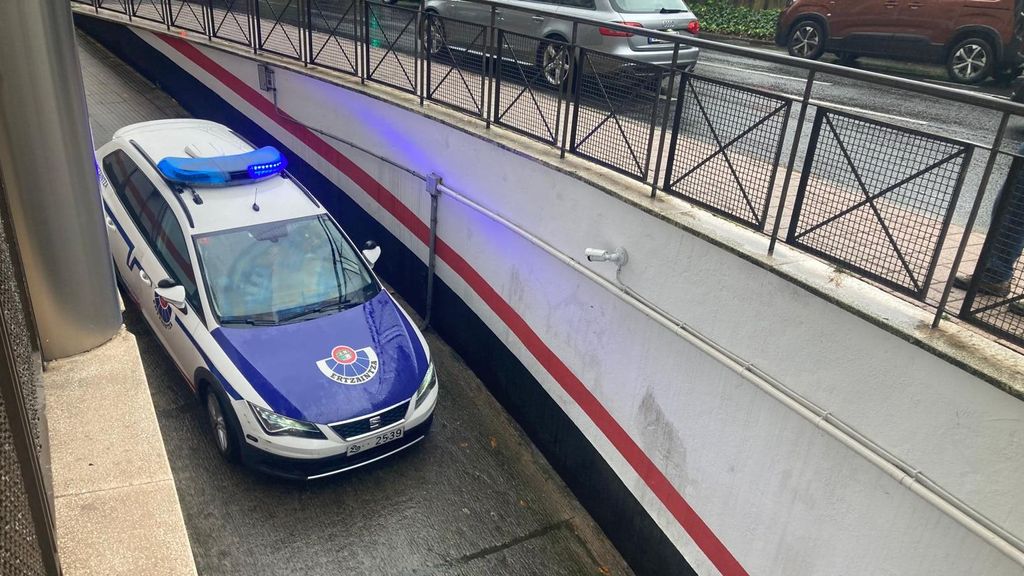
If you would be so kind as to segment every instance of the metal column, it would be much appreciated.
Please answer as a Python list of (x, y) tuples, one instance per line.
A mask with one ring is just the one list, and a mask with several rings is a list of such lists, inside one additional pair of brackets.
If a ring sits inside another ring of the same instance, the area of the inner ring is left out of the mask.
[(121, 319), (109, 249), (104, 226), (84, 92), (69, 3), (59, 0), (41, 0), (33, 2), (0, 2), (0, 163), (7, 204), (25, 273), (31, 305), (44, 360), (56, 359), (89, 350), (110, 339), (119, 329)]

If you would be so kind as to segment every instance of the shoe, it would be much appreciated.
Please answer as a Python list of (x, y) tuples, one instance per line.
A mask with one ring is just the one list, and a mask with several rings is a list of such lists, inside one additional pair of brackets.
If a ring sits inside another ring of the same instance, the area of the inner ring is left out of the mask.
[[(990, 282), (980, 281), (977, 288), (978, 293), (1001, 297), (1009, 295), (1010, 291), (1010, 281), (998, 282)], [(972, 281), (972, 276), (956, 276), (954, 280), (954, 286), (963, 290), (968, 290)]]
[(1024, 301), (1018, 300), (1009, 304), (1007, 307), (1010, 312), (1019, 315), (1024, 316)]

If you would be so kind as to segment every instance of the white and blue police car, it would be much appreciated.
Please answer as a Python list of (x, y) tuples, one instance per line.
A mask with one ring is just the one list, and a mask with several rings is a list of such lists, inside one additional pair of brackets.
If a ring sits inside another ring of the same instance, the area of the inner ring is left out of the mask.
[(231, 130), (213, 122), (178, 119), (142, 123), (124, 127), (96, 152), (108, 235), (119, 283), (135, 303), (204, 407), (217, 449), (224, 457), (276, 475), (307, 480), (332, 475), (391, 455), (420, 441), (429, 430), (438, 396), (437, 379), (426, 342), (408, 315), (383, 287), (371, 269), (381, 250), (370, 241), (359, 251), (318, 201), (285, 171), (287, 159), (273, 147), (255, 148)]

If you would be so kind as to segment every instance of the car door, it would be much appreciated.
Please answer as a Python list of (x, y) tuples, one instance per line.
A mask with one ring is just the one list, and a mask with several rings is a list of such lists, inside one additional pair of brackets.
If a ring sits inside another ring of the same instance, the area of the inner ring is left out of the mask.
[(486, 44), (486, 34), (480, 35), (480, 27), (490, 26), (491, 20), (491, 7), (467, 0), (450, 0), (452, 4), (448, 14), (453, 18), (473, 25), (469, 25), (453, 22), (445, 25), (445, 36), (451, 44), (461, 48), (482, 51)]
[(129, 296), (145, 313), (147, 301), (146, 294), (148, 289), (147, 282), (151, 283), (149, 274), (153, 259), (151, 252), (152, 231), (159, 222), (152, 203), (159, 198), (158, 192), (147, 177), (127, 152), (121, 149), (116, 149), (104, 157), (102, 163), (109, 185), (103, 187), (108, 233), (118, 275)]
[[(197, 281), (194, 250), (183, 230), (183, 224), (176, 212), (165, 201), (154, 240), (153, 251), (156, 261), (150, 276), (154, 279), (153, 308), (160, 328), (163, 332), (165, 344), (171, 351), (183, 374), (191, 382), (197, 367), (205, 365), (195, 343), (197, 334), (207, 329)], [(185, 288), (186, 300), (183, 307), (179, 309), (162, 300), (154, 291), (162, 282), (169, 286), (179, 285)]]
[[(508, 0), (504, 3), (508, 6), (499, 9), (498, 20), (498, 26), (505, 30), (518, 34), (535, 37), (543, 37), (545, 30), (556, 19), (555, 15), (559, 10), (559, 5), (556, 1), (522, 0)], [(548, 12), (548, 14), (539, 14), (522, 11), (516, 8), (523, 8)]]
[(830, 0), (828, 19), (828, 49), (855, 54), (865, 54), (886, 55), (892, 50), (892, 37), (897, 24), (900, 5), (907, 0)]
[[(162, 301), (155, 292), (161, 280), (170, 277), (163, 263), (167, 240), (163, 230), (165, 213), (172, 213), (167, 202), (162, 196), (158, 188), (132, 157), (123, 149), (116, 149), (104, 157), (102, 165), (109, 184), (103, 188), (108, 231), (116, 268), (125, 288), (158, 338), (168, 351), (176, 365), (189, 380), (194, 372), (193, 358), (198, 354), (183, 331), (182, 324), (194, 328), (199, 314), (190, 310), (188, 304), (182, 312)], [(161, 255), (157, 254), (157, 246), (161, 246)], [(192, 274), (192, 286), (196, 285)]]
[(946, 39), (953, 35), (958, 18), (963, 6), (963, 0), (901, 0), (896, 26), (893, 32), (892, 55), (909, 59), (932, 60), (939, 56)]

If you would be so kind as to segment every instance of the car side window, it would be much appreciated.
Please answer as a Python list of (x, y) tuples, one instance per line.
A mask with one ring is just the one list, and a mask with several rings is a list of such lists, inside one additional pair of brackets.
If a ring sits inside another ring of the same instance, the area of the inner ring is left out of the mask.
[(569, 7), (587, 9), (596, 9), (596, 5), (595, 0), (558, 0), (558, 4)]
[[(194, 270), (189, 255), (185, 237), (176, 216), (168, 206), (162, 212), (154, 244), (154, 252), (171, 278), (185, 288), (187, 301), (197, 313), (202, 314)], [(160, 201), (164, 202), (161, 196)]]
[(123, 151), (116, 150), (104, 158), (103, 165), (109, 180), (122, 204), (146, 241), (152, 245), (159, 224), (160, 210), (166, 206), (166, 202), (161, 197), (159, 191), (151, 181)]

